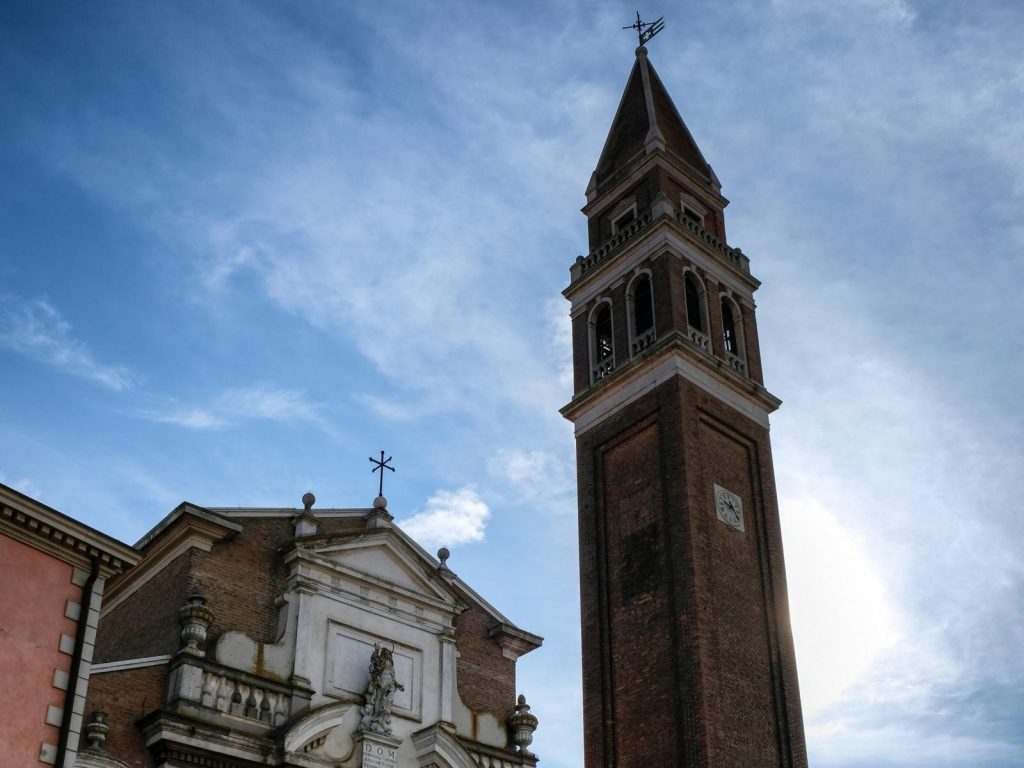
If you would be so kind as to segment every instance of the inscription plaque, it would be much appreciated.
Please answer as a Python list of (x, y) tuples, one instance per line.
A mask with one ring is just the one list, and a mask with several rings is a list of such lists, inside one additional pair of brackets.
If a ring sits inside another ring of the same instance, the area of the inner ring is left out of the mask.
[(363, 753), (362, 768), (395, 768), (397, 759), (397, 748), (393, 746), (374, 742), (368, 739), (363, 741)]

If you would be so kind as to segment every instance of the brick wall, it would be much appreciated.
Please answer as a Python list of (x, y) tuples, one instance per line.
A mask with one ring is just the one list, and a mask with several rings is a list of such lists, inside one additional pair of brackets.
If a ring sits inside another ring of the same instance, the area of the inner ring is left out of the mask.
[[(150, 768), (152, 762), (141, 733), (136, 724), (137, 719), (161, 707), (166, 696), (167, 682), (167, 665), (155, 667), (93, 675), (90, 680), (84, 723), (90, 722), (94, 711), (103, 711), (108, 715), (107, 721), (110, 728), (105, 745), (107, 752), (136, 768)], [(88, 743), (83, 734), (82, 747)]]
[(458, 652), (457, 671), (458, 693), (463, 703), (474, 712), (490, 712), (501, 721), (512, 712), (516, 702), (515, 679), (515, 662), (504, 657), (500, 647), (488, 634), (493, 622), (485, 612), (477, 607), (464, 612), (456, 618), (456, 640)]
[[(98, 628), (94, 657), (94, 663), (140, 658), (176, 653), (180, 646), (178, 612), (188, 596), (189, 577), (192, 553), (184, 552), (148, 581), (144, 586), (103, 616)], [(105, 589), (108, 595), (115, 580), (111, 580)]]
[(293, 530), (289, 518), (232, 518), (244, 525), (242, 532), (228, 541), (215, 544), (211, 552), (196, 552), (193, 559), (195, 584), (216, 616), (210, 634), (216, 636), (228, 630), (243, 631), (256, 641), (273, 642), (277, 621), (277, 611), (273, 602), (284, 590), (286, 572), (278, 550), (292, 540)]
[[(785, 605), (785, 582), (767, 431), (679, 377), (667, 382), (580, 437), (578, 443), (586, 765), (625, 768), (653, 765), (780, 766), (788, 750), (794, 766), (805, 765), (794, 659)], [(715, 482), (743, 498), (746, 532), (741, 533), (716, 519), (713, 490)]]

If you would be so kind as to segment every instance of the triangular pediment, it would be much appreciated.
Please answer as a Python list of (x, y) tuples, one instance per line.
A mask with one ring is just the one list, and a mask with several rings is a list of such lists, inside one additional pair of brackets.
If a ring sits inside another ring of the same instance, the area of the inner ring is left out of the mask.
[(440, 601), (454, 607), (459, 601), (455, 593), (440, 574), (437, 566), (421, 557), (392, 529), (385, 528), (371, 533), (365, 533), (342, 540), (330, 540), (307, 545), (303, 549), (324, 564), (330, 566), (338, 578), (392, 589), (400, 593), (419, 596), (430, 601)]

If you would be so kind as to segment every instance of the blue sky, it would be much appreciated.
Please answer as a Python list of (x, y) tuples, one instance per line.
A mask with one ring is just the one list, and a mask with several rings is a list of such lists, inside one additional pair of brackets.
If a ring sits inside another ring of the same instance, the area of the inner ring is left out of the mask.
[[(450, 546), (450, 566), (546, 645), (519, 663), (520, 684), (541, 720), (534, 747), (549, 768), (581, 765), (578, 611), (573, 440), (557, 409), (569, 399), (567, 304), (559, 297), (576, 254), (586, 252), (583, 194), (633, 61), (632, 4), (560, 0), (548, 3), (4, 3), (0, 17), (0, 480), (126, 541), (134, 541), (183, 498), (204, 505), (298, 506), (307, 489), (325, 506), (368, 506), (377, 489), (367, 457), (385, 448), (398, 468), (385, 487), (392, 512), (429, 548)], [(666, 18), (666, 28), (650, 45), (652, 61), (725, 188), (730, 245), (742, 247), (760, 280), (759, 321), (767, 387), (785, 401), (772, 423), (809, 753), (814, 766), (1024, 767), (1024, 607), (1022, 434), (1024, 237), (1024, 7), (1015, 1), (724, 0), (640, 9)]]

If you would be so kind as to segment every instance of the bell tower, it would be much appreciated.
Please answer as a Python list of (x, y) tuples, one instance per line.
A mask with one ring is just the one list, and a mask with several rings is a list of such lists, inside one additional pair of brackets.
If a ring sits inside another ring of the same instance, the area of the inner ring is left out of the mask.
[(586, 768), (684, 767), (689, 768), (806, 768), (806, 754), (769, 437), (769, 416), (781, 403), (763, 385), (753, 295), (759, 285), (743, 252), (726, 244), (722, 187), (691, 135), (641, 46), (586, 194), (590, 251), (571, 266), (566, 298), (571, 302), (575, 394), (561, 413), (574, 423), (577, 446)]

